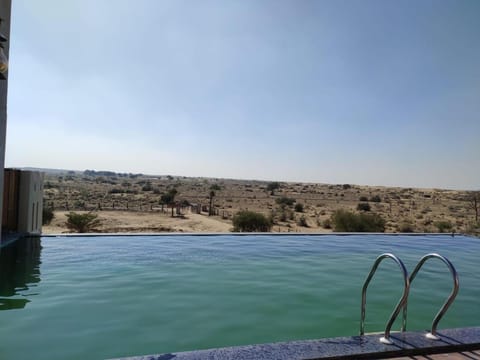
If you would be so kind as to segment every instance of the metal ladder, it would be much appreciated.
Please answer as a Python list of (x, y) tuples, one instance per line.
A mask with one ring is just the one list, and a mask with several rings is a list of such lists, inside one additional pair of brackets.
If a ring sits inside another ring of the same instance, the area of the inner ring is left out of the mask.
[[(393, 311), (387, 323), (384, 336), (380, 338), (380, 342), (387, 344), (394, 344), (390, 339), (390, 331), (393, 324), (401, 309), (405, 309), (407, 304), (410, 284), (408, 276), (408, 273), (404, 264), (398, 257), (390, 253), (385, 253), (378, 256), (363, 286), (362, 291), (361, 316), (360, 329), (360, 335), (364, 335), (365, 325), (366, 301), (366, 293), (368, 286), (380, 263), (386, 258), (390, 258), (396, 262), (401, 270), (404, 281), (404, 289), (401, 297)], [(406, 327), (406, 311), (404, 311), (404, 317), (401, 331), (405, 331)]]
[(426, 337), (433, 340), (439, 340), (440, 338), (436, 332), (438, 324), (440, 320), (453, 302), (458, 292), (459, 284), (458, 275), (454, 266), (448, 259), (436, 253), (431, 253), (427, 254), (420, 259), (415, 268), (409, 277), (404, 263), (397, 257), (390, 253), (385, 253), (378, 256), (362, 288), (361, 316), (360, 327), (360, 335), (365, 335), (366, 293), (368, 286), (380, 263), (386, 258), (390, 258), (398, 264), (404, 280), (404, 289), (402, 295), (388, 321), (385, 329), (384, 336), (380, 338), (380, 342), (387, 344), (393, 344), (390, 335), (391, 328), (399, 313), (403, 308), (403, 316), (401, 330), (402, 332), (406, 331), (408, 297), (411, 283), (415, 278), (417, 274), (425, 262), (431, 258), (437, 258), (443, 261), (447, 266), (452, 274), (454, 286), (451, 293), (435, 317), (432, 323), (431, 331), (425, 335)]
[[(411, 285), (417, 274), (422, 267), (424, 263), (428, 260), (432, 258), (437, 258), (444, 262), (449, 269), (453, 279), (453, 287), (451, 292), (447, 299), (438, 312), (433, 320), (430, 332), (426, 334), (426, 337), (433, 340), (440, 340), (440, 338), (437, 334), (437, 327), (440, 320), (453, 302), (456, 297), (458, 293), (459, 285), (459, 281), (458, 274), (455, 268), (451, 262), (445, 257), (436, 253), (430, 253), (423, 256), (417, 264), (415, 268), (411, 274), (409, 278), (410, 285)], [(405, 323), (405, 328), (406, 330), (407, 307), (407, 303), (405, 303), (403, 314), (403, 319)]]

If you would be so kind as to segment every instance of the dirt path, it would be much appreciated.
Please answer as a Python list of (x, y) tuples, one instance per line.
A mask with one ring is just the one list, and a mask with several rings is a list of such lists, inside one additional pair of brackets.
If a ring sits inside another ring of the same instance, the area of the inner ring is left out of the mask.
[[(121, 232), (230, 232), (232, 228), (231, 221), (225, 221), (218, 217), (209, 217), (205, 215), (193, 214), (187, 214), (182, 217), (171, 217), (171, 215), (152, 212), (103, 211), (96, 212), (103, 224), (98, 228), (98, 232), (108, 232), (112, 233)], [(43, 233), (47, 234), (66, 233), (71, 232), (65, 225), (67, 211), (57, 211), (51, 224), (47, 226), (43, 226)]]

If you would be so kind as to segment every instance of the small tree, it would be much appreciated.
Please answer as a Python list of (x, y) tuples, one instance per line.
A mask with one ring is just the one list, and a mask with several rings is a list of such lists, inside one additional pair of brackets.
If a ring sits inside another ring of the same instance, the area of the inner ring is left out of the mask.
[(240, 211), (234, 216), (232, 221), (234, 226), (233, 231), (238, 232), (268, 232), (271, 230), (272, 224), (268, 218), (261, 213), (257, 213), (252, 211), (244, 210), (245, 211)]
[(218, 184), (214, 184), (210, 187), (209, 198), (209, 216), (213, 215), (213, 202), (214, 198), (216, 195), (215, 191), (220, 191), (221, 189), (221, 188)]
[(175, 196), (176, 196), (178, 192), (176, 188), (173, 188), (168, 191), (168, 192), (161, 195), (160, 202), (161, 204), (170, 205), (172, 209), (171, 212), (171, 216), (174, 217), (174, 212)]
[(280, 183), (278, 182), (270, 182), (267, 186), (267, 191), (269, 191), (271, 195), (274, 195), (275, 190), (279, 189), (280, 187)]
[(480, 191), (474, 191), (470, 193), (469, 193), (467, 197), (467, 200), (469, 204), (469, 207), (474, 210), (475, 216), (475, 221), (477, 224), (479, 220), (480, 206)]
[(46, 225), (50, 224), (54, 217), (54, 213), (52, 208), (50, 207), (45, 207), (43, 208), (42, 217), (42, 225)]
[(98, 215), (90, 212), (81, 214), (79, 213), (71, 212), (65, 216), (67, 216), (67, 220), (66, 225), (69, 229), (81, 233), (85, 233), (93, 231), (97, 227), (101, 225), (101, 221), (98, 217)]
[(294, 208), (296, 212), (303, 212), (304, 210), (304, 205), (301, 203), (297, 203)]

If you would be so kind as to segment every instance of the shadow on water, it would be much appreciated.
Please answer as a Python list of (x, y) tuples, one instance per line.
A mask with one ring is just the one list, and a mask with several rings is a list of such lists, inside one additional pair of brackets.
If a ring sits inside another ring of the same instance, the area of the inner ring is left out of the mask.
[(41, 242), (39, 237), (30, 237), (20, 239), (0, 249), (0, 310), (23, 309), (30, 300), (26, 299), (23, 293), (35, 284), (40, 282), (40, 264)]

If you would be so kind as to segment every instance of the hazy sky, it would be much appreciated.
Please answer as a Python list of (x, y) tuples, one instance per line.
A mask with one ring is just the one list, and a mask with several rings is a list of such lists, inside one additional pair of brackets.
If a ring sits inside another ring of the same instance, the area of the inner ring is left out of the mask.
[(142, 0), (14, 0), (12, 17), (6, 165), (78, 169), (89, 169), (158, 174), (334, 183), (480, 189), (480, 0), (349, 0), (286, 1), (250, 0), (183, 1)]

